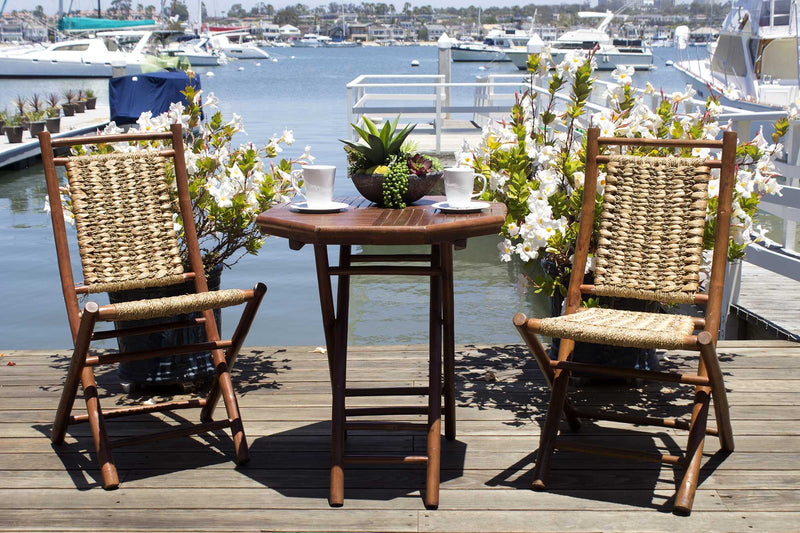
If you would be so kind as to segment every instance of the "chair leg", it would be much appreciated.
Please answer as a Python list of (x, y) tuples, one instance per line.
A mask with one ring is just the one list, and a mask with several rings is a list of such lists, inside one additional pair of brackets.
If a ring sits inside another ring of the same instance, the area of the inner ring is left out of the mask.
[(696, 388), (691, 427), (689, 433), (686, 454), (684, 459), (685, 471), (675, 498), (674, 512), (678, 514), (687, 515), (691, 513), (694, 498), (699, 478), (700, 465), (702, 460), (710, 397), (710, 387), (703, 386)]
[(63, 443), (74, 402), (80, 385), (86, 357), (88, 353), (92, 335), (98, 317), (98, 305), (94, 302), (88, 302), (85, 307), (75, 341), (75, 345), (66, 380), (58, 406), (51, 435), (52, 444), (59, 444)]
[[(522, 313), (517, 313), (513, 319), (513, 323), (517, 328), (518, 332), (532, 353), (540, 369), (548, 384), (552, 386), (554, 376), (554, 372), (550, 364), (550, 359), (538, 336), (527, 328), (527, 317)], [(564, 414), (572, 431), (578, 431), (581, 426), (580, 420), (573, 407), (567, 399), (564, 408)]]
[(558, 434), (561, 417), (565, 404), (570, 372), (569, 370), (557, 370), (552, 386), (551, 397), (544, 425), (542, 429), (535, 467), (533, 473), (533, 481), (532, 485), (535, 490), (545, 490), (546, 482), (550, 468), (550, 464), (555, 447), (555, 442)]
[(212, 350), (212, 357), (217, 373), (216, 383), (220, 390), (225, 405), (228, 418), (231, 422), (231, 431), (237, 463), (239, 465), (246, 464), (249, 460), (249, 450), (242, 422), (239, 408), (228, 367), (224, 356), (221, 350)]
[(91, 367), (85, 367), (82, 372), (81, 381), (83, 386), (90, 428), (92, 433), (105, 490), (112, 490), (118, 488), (119, 482), (117, 471), (114, 462), (102, 412), (100, 405), (95, 378)]
[(707, 332), (701, 332), (698, 336), (698, 343), (703, 361), (711, 383), (711, 390), (720, 445), (723, 450), (730, 453), (734, 451), (734, 445), (733, 432), (729, 412), (729, 406), (723, 376), (711, 334)]
[[(442, 363), (442, 339), (443, 323), (442, 319), (443, 299), (449, 298), (442, 286), (448, 282), (443, 279), (447, 276), (431, 276), (430, 283), (429, 349), (429, 384), (426, 453), (427, 457), (426, 472), (426, 486), (424, 502), (427, 509), (437, 509), (439, 504), (439, 495), (441, 451)], [(433, 245), (431, 265), (434, 268), (440, 266), (438, 246)], [(445, 403), (447, 411), (450, 404), (446, 385), (445, 390)], [(448, 412), (447, 423), (451, 422), (451, 417)]]

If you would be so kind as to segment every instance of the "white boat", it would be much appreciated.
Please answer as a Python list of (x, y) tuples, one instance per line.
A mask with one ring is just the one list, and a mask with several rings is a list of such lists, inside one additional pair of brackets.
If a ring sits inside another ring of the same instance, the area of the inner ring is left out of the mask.
[(799, 98), (800, 57), (797, 3), (786, 0), (735, 0), (721, 28), (717, 41), (705, 49), (688, 48), (688, 27), (676, 29), (676, 43), (680, 55), (673, 65), (688, 78), (701, 97), (708, 97), (710, 86), (720, 97), (721, 103), (751, 110), (764, 110), (784, 107)]
[[(653, 68), (653, 53), (642, 39), (612, 39), (605, 30), (615, 15), (609, 11), (604, 13), (588, 12), (579, 12), (579, 16), (585, 18), (601, 18), (599, 25), (593, 28), (580, 28), (566, 32), (551, 43), (549, 52), (555, 64), (561, 63), (567, 54), (576, 50), (588, 52), (596, 48), (595, 56), (598, 70), (612, 70), (620, 66), (632, 66), (637, 70), (649, 70)], [(506, 51), (510, 60), (521, 70), (527, 70), (527, 49)]]
[(306, 33), (302, 38), (297, 40), (293, 42), (294, 47), (313, 48), (317, 48), (325, 46), (333, 40), (330, 37), (311, 33)]
[(224, 54), (228, 59), (256, 59), (260, 60), (269, 59), (269, 54), (257, 46), (250, 40), (252, 36), (248, 32), (240, 31), (230, 31), (226, 32), (213, 33), (208, 36), (211, 46), (220, 53)]
[[(0, 77), (112, 77), (115, 68), (119, 74), (134, 74), (141, 73), (143, 64), (156, 65), (156, 58), (146, 52), (153, 32), (145, 31), (127, 31), (123, 32), (102, 32), (91, 38), (72, 39), (47, 45), (0, 50)], [(136, 44), (128, 51), (123, 50), (118, 39), (119, 36), (137, 39)]]
[(161, 53), (171, 57), (176, 57), (188, 61), (191, 66), (217, 66), (226, 61), (226, 56), (213, 48), (210, 44), (208, 38), (203, 38), (184, 42), (174, 42), (165, 47), (160, 50)]
[(453, 62), (488, 62), (509, 61), (505, 54), (505, 50), (496, 46), (491, 46), (485, 43), (465, 42), (456, 42), (451, 47), (451, 57)]

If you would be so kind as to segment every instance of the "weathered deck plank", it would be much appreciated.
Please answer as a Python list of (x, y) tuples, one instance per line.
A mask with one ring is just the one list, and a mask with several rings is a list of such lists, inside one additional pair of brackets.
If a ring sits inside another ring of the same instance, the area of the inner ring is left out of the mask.
[[(551, 491), (539, 494), (528, 489), (542, 417), (546, 408), (547, 388), (532, 360), (521, 347), (460, 347), (457, 366), (458, 440), (443, 443), (441, 504), (438, 511), (425, 510), (420, 496), (425, 470), (419, 467), (361, 466), (346, 469), (346, 507), (332, 510), (327, 504), (330, 396), (325, 355), (305, 347), (257, 348), (242, 353), (236, 379), (252, 457), (248, 466), (236, 469), (229, 438), (224, 433), (164, 441), (115, 451), (122, 484), (117, 492), (102, 491), (86, 426), (73, 426), (65, 444), (53, 450), (47, 437), (69, 354), (65, 351), (6, 351), (0, 361), (0, 531), (602, 531), (790, 531), (800, 519), (800, 344), (760, 341), (724, 343), (721, 358), (731, 403), (737, 451), (725, 458), (716, 453), (716, 440), (709, 437), (694, 512), (688, 519), (669, 514), (679, 471), (660, 465), (633, 463), (562, 452), (554, 458)], [(420, 384), (425, 378), (426, 353), (423, 346), (354, 347), (348, 374), (353, 387), (374, 383)], [(587, 422), (577, 438), (650, 450), (672, 451), (685, 443), (686, 432), (669, 429), (630, 428), (613, 422)], [(591, 385), (580, 391), (579, 403), (600, 406), (633, 401), (636, 409), (651, 408), (670, 416), (684, 415), (692, 393), (671, 387), (652, 401), (644, 399), (649, 388)], [(425, 450), (424, 437), (410, 433), (352, 433), (346, 445), (352, 451), (402, 453)], [(177, 422), (169, 415), (144, 415), (134, 419), (109, 421), (109, 430), (116, 436), (137, 434)], [(112, 372), (100, 377), (107, 407), (126, 401)], [(685, 368), (687, 353), (671, 352), (665, 366)], [(353, 398), (349, 405), (390, 404), (394, 399)], [(401, 400), (403, 405), (420, 403), (420, 397)], [(189, 409), (180, 414), (192, 419), (197, 412)]]

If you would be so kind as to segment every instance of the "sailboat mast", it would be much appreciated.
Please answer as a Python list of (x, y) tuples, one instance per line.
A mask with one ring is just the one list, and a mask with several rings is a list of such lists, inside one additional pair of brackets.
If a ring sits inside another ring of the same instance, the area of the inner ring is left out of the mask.
[(98, 0), (97, 9), (97, 19), (102, 18), (101, 15), (101, 4), (100, 0)]

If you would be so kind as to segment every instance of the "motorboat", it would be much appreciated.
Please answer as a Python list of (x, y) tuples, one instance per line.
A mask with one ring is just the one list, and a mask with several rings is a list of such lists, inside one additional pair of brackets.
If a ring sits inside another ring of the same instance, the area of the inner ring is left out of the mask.
[[(611, 11), (605, 13), (589, 12), (579, 12), (578, 15), (583, 18), (601, 18), (601, 22), (595, 27), (580, 28), (568, 31), (563, 34), (550, 44), (549, 52), (555, 65), (562, 62), (568, 53), (573, 53), (577, 50), (588, 52), (594, 50), (598, 70), (613, 70), (619, 66), (632, 66), (637, 70), (649, 70), (653, 68), (653, 55), (651, 50), (642, 39), (616, 38), (612, 39), (606, 31), (614, 15)], [(526, 49), (506, 51), (506, 56), (521, 70), (526, 70), (528, 53)]]
[(686, 26), (676, 29), (676, 45), (678, 49), (678, 58), (673, 65), (688, 78), (699, 95), (704, 98), (709, 96), (709, 87), (720, 97), (721, 103), (749, 110), (772, 110), (783, 107), (800, 97), (799, 85), (800, 77), (800, 53), (797, 3), (790, 0), (735, 0), (724, 21), (717, 40), (706, 48), (689, 48), (690, 32)]
[(319, 48), (325, 46), (333, 40), (330, 37), (312, 33), (308, 33), (293, 43), (293, 47), (314, 48)]
[(481, 43), (457, 41), (451, 46), (453, 62), (484, 62), (511, 61), (505, 53), (509, 50), (524, 50), (526, 45), (534, 33), (533, 29), (527, 31), (516, 28), (492, 28)]
[[(38, 78), (47, 77), (84, 77), (109, 78), (116, 74), (136, 74), (142, 72), (142, 65), (154, 65), (158, 62), (155, 57), (147, 52), (152, 32), (148, 31), (125, 31), (121, 32), (100, 32), (94, 37), (67, 40), (43, 46), (19, 47), (0, 50), (0, 77)], [(120, 42), (120, 36), (135, 39), (135, 43), (128, 51)]]
[(172, 57), (177, 57), (182, 60), (188, 61), (190, 65), (194, 67), (201, 66), (217, 66), (227, 61), (227, 57), (211, 46), (208, 38), (201, 38), (183, 42), (174, 42), (161, 49), (159, 53)]
[(208, 36), (209, 42), (214, 49), (223, 54), (229, 59), (256, 59), (260, 60), (269, 59), (269, 54), (257, 46), (250, 40), (252, 36), (248, 32), (242, 31), (230, 31), (226, 32), (213, 33)]
[(452, 61), (457, 62), (488, 62), (509, 61), (503, 48), (482, 43), (470, 42), (460, 42), (452, 43), (451, 50)]

